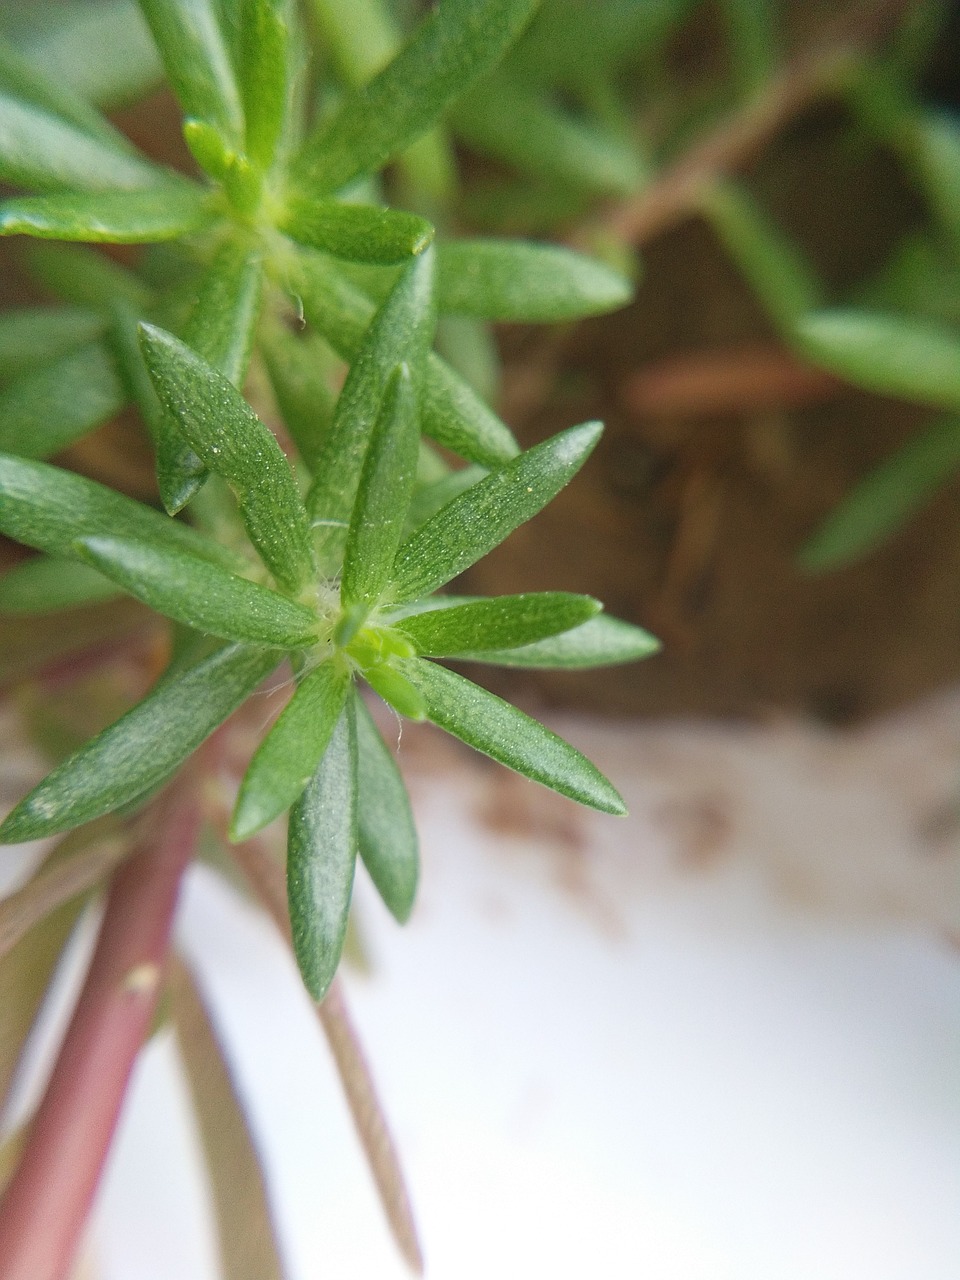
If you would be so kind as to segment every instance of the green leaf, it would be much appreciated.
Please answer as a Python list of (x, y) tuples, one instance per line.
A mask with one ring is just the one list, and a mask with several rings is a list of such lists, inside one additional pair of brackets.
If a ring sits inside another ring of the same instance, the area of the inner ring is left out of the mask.
[(64, 301), (79, 306), (107, 312), (117, 300), (142, 311), (151, 304), (152, 292), (139, 278), (112, 261), (102, 251), (51, 243), (35, 242), (26, 244), (23, 250), (31, 275), (43, 286)]
[(309, 471), (314, 474), (331, 423), (335, 404), (334, 375), (342, 366), (324, 339), (314, 332), (293, 333), (284, 324), (265, 321), (260, 336), (260, 345), (270, 380), (284, 423)]
[(337, 529), (346, 529), (352, 513), (372, 432), (380, 415), (387, 386), (398, 364), (407, 361), (415, 370), (422, 361), (432, 339), (435, 316), (432, 300), (433, 260), (430, 252), (414, 260), (401, 274), (386, 301), (377, 312), (354, 359), (336, 407), (332, 424), (317, 464), (315, 481), (308, 496), (308, 509), (314, 524), (322, 527), (320, 545), (335, 546)]
[(399, 715), (415, 721), (422, 721), (427, 716), (427, 703), (420, 689), (391, 661), (385, 661), (362, 667), (362, 676), (373, 690)]
[(816, 313), (803, 317), (796, 326), (799, 350), (812, 361), (856, 385), (876, 393), (960, 411), (960, 335), (943, 326), (912, 318), (853, 310), (835, 310)]
[(950, 238), (955, 253), (960, 251), (960, 128), (955, 117), (946, 112), (927, 111), (922, 114), (915, 128), (915, 166), (924, 185), (925, 192), (941, 226)]
[(98, 337), (105, 326), (103, 318), (95, 313), (77, 308), (63, 309), (31, 307), (8, 311), (0, 317), (0, 382), (6, 382), (20, 374), (54, 360), (85, 342)]
[(162, 403), (176, 419), (181, 431), (202, 461), (211, 470), (223, 476), (234, 491), (250, 539), (280, 585), (296, 593), (313, 576), (313, 562), (307, 520), (290, 467), (272, 433), (263, 425), (230, 382), (187, 346), (163, 330), (144, 324), (141, 328), (141, 346), (148, 369)]
[(458, 653), (458, 661), (473, 661), (518, 668), (543, 669), (582, 669), (642, 660), (658, 652), (661, 646), (658, 640), (643, 629), (602, 613), (565, 633), (515, 648), (500, 650), (477, 650)]
[(357, 853), (357, 756), (355, 720), (352, 699), (341, 713), (322, 761), (292, 810), (289, 825), (287, 869), (289, 906), (294, 949), (305, 985), (315, 1000), (322, 1000), (336, 972), (345, 936)]
[(311, 610), (263, 586), (182, 551), (179, 547), (108, 536), (82, 538), (75, 546), (79, 557), (157, 612), (193, 628), (218, 637), (239, 642), (294, 648), (317, 643), (318, 618)]
[(0, 454), (0, 532), (31, 547), (55, 555), (71, 554), (75, 543), (89, 536), (115, 536), (168, 545), (233, 570), (245, 564), (235, 554), (186, 525), (95, 482), (44, 463)]
[(886, 460), (855, 487), (832, 513), (800, 552), (799, 563), (809, 573), (841, 568), (856, 561), (887, 540), (960, 468), (960, 418), (946, 418), (929, 428)]
[(344, 606), (362, 605), (369, 608), (376, 604), (388, 582), (394, 558), (400, 543), (416, 475), (419, 438), (417, 407), (408, 366), (403, 364), (396, 367), (387, 384), (380, 412), (371, 436), (348, 533), (341, 579), (341, 599)]
[(615, 310), (628, 304), (633, 293), (629, 282), (604, 265), (560, 246), (491, 239), (454, 241), (438, 246), (437, 304), (440, 310), (500, 321), (541, 322), (568, 320)]
[(567, 430), (531, 449), (484, 478), (450, 502), (420, 528), (398, 549), (389, 596), (392, 601), (401, 602), (429, 594), (464, 571), (507, 537), (513, 530), (539, 512), (575, 475), (598, 442), (602, 429), (601, 423), (591, 422)]
[(412, 909), (419, 875), (418, 841), (408, 794), (393, 754), (385, 743), (362, 698), (355, 692), (354, 701), (356, 720), (358, 757), (357, 787), (358, 799), (358, 840), (360, 854), (368, 872), (386, 906), (400, 923), (406, 922)]
[(0, 36), (0, 91), (34, 106), (67, 122), (117, 148), (129, 149), (129, 142), (110, 125), (100, 113), (60, 81), (42, 73), (39, 64), (34, 64), (5, 39)]
[(278, 142), (283, 135), (290, 103), (291, 75), (290, 56), (291, 28), (295, 19), (295, 9), (289, 0), (243, 0), (241, 7), (240, 67), (241, 85), (246, 123), (246, 150), (253, 162), (266, 171), (272, 165)]
[(295, 169), (297, 182), (305, 192), (323, 193), (339, 190), (359, 175), (374, 172), (436, 122), (446, 107), (498, 62), (534, 12), (539, 0), (447, 0), (430, 11), (401, 52), (364, 88), (347, 96), (336, 116), (306, 143)]
[(131, 190), (154, 186), (164, 180), (164, 173), (145, 158), (113, 146), (40, 109), (0, 92), (0, 179), (11, 184), (41, 190), (71, 188), (83, 190), (120, 189)]
[(626, 811), (622, 798), (609, 781), (580, 752), (524, 713), (468, 680), (432, 663), (417, 659), (404, 664), (404, 671), (426, 699), (428, 718), (442, 728), (478, 750), (510, 768), (587, 806), (616, 815), (623, 815)]
[(242, 144), (244, 133), (243, 110), (230, 56), (219, 22), (216, 3), (212, 0), (139, 0), (159, 50), (171, 85), (181, 105), (185, 117), (193, 117), (215, 128), (227, 142), (238, 148)]
[(736, 86), (740, 94), (747, 98), (758, 94), (768, 85), (774, 74), (778, 58), (777, 15), (773, 0), (722, 0), (721, 6)]
[(423, 524), (454, 498), (476, 483), (487, 474), (487, 469), (476, 465), (470, 465), (453, 471), (416, 489), (408, 513), (408, 527), (411, 532)]
[(427, 220), (414, 214), (387, 208), (293, 196), (286, 204), (278, 220), (278, 228), (298, 242), (324, 251), (336, 257), (366, 263), (389, 265), (401, 263), (423, 252), (433, 239), (434, 229)]
[(0, 615), (37, 615), (114, 598), (121, 592), (117, 586), (95, 570), (66, 558), (38, 556), (25, 561), (0, 576)]
[(65, 241), (124, 243), (146, 243), (167, 240), (196, 232), (210, 217), (206, 193), (198, 186), (180, 182), (163, 184), (147, 190), (113, 192), (69, 192), (43, 196), (20, 196), (0, 202), (0, 236), (20, 234)]
[[(463, 457), (484, 466), (497, 466), (515, 456), (518, 450), (509, 429), (479, 398), (459, 375), (433, 351), (428, 354), (421, 405), (421, 429), (433, 439)], [(351, 362), (356, 356), (375, 311), (374, 302), (348, 280), (325, 255), (302, 250), (289, 272), (288, 287), (301, 302), (308, 323), (316, 328), (342, 358)]]
[(26, 457), (44, 457), (52, 454), (106, 422), (122, 408), (126, 400), (125, 390), (117, 375), (115, 363), (104, 344), (92, 341), (52, 362), (25, 374), (0, 393), (0, 449)]
[(233, 841), (244, 841), (288, 809), (301, 795), (320, 763), (346, 702), (350, 687), (349, 671), (338, 660), (326, 660), (301, 679), (291, 699), (256, 751), (242, 781), (231, 824), (230, 837)]
[(413, 643), (420, 654), (435, 657), (447, 657), (470, 651), (509, 649), (532, 643), (576, 627), (600, 612), (602, 605), (592, 597), (560, 592), (541, 592), (499, 597), (423, 611), (393, 623)]
[(228, 645), (178, 676), (162, 680), (141, 702), (65, 760), (16, 806), (0, 827), (0, 842), (18, 843), (75, 827), (126, 805), (159, 786), (256, 687), (277, 664), (277, 652)]

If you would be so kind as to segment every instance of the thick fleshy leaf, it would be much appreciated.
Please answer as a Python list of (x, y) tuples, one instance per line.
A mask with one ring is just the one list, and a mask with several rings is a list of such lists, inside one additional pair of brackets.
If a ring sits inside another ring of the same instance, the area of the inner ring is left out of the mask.
[(661, 649), (660, 642), (645, 630), (605, 614), (600, 614), (577, 627), (558, 635), (516, 648), (500, 650), (478, 650), (458, 653), (458, 661), (474, 661), (510, 667), (537, 669), (582, 669), (638, 661), (651, 656)]
[(124, 538), (97, 536), (85, 538), (76, 544), (77, 555), (155, 611), (193, 628), (221, 638), (240, 642), (294, 648), (317, 642), (318, 618), (311, 610), (263, 586), (175, 548)]
[(607, 813), (623, 815), (626, 811), (622, 798), (610, 782), (577, 750), (539, 723), (504, 701), (462, 677), (432, 663), (418, 659), (404, 664), (404, 671), (425, 697), (428, 719), (478, 750), (510, 768), (583, 804)]
[(800, 553), (799, 562), (806, 571), (817, 572), (841, 568), (857, 560), (887, 540), (960, 468), (960, 419), (948, 418), (929, 428), (890, 457), (871, 473), (842, 501)]
[(201, 228), (209, 216), (205, 192), (199, 187), (178, 182), (138, 191), (108, 192), (70, 192), (41, 196), (16, 197), (0, 202), (0, 235), (6, 236), (19, 234), (65, 241), (124, 243), (150, 243), (188, 235)]
[(186, 117), (195, 118), (217, 129), (225, 140), (237, 148), (242, 145), (244, 134), (243, 110), (228, 47), (219, 23), (218, 8), (215, 0), (140, 0), (141, 7), (148, 22), (164, 63), (167, 75)]
[(74, 308), (53, 309), (36, 307), (11, 310), (0, 316), (0, 383), (6, 383), (20, 374), (53, 361), (82, 344), (99, 336), (105, 326), (104, 318), (91, 311)]
[(288, 809), (301, 795), (320, 763), (348, 697), (351, 680), (347, 668), (336, 660), (328, 660), (316, 667), (301, 679), (291, 699), (256, 751), (242, 781), (231, 824), (230, 837), (235, 841), (245, 840)]
[(0, 179), (12, 184), (42, 191), (68, 188), (82, 190), (136, 189), (154, 186), (164, 180), (164, 173), (145, 158), (96, 138), (54, 115), (0, 92)]
[(116, 584), (93, 569), (68, 558), (37, 556), (22, 563), (0, 576), (0, 615), (37, 615), (114, 598), (122, 592)]
[(322, 250), (336, 257), (366, 263), (389, 265), (401, 263), (423, 252), (433, 239), (433, 227), (427, 220), (411, 213), (368, 205), (294, 197), (288, 202), (278, 222), (279, 229), (301, 244)]
[(444, 109), (498, 62), (534, 12), (539, 0), (447, 0), (430, 11), (401, 52), (364, 88), (348, 96), (335, 116), (306, 145), (297, 163), (297, 179), (304, 190), (318, 193), (336, 191), (361, 174), (375, 172), (392, 156), (406, 147), (438, 120)]
[(498, 321), (545, 322), (573, 319), (619, 309), (630, 301), (632, 290), (628, 281), (605, 265), (563, 247), (506, 240), (456, 240), (438, 246), (437, 306), (441, 310)]
[(413, 642), (418, 652), (424, 656), (447, 657), (470, 651), (507, 649), (529, 644), (579, 626), (601, 611), (601, 603), (591, 597), (559, 592), (543, 592), (500, 597), (422, 611), (394, 624)]
[(0, 36), (0, 91), (52, 114), (115, 147), (129, 149), (129, 142), (111, 126), (104, 116), (65, 84), (47, 75), (4, 38)]
[(281, 586), (296, 592), (313, 576), (313, 561), (306, 516), (291, 469), (275, 438), (226, 378), (172, 335), (150, 325), (141, 326), (141, 345), (147, 366), (163, 406), (176, 418), (179, 428), (206, 467), (224, 477), (236, 495), (242, 517), (250, 539)]
[(357, 754), (355, 719), (352, 699), (342, 711), (322, 761), (292, 810), (289, 824), (287, 870), (289, 906), (294, 949), (307, 990), (317, 1001), (323, 998), (336, 972), (345, 936), (357, 854)]
[(468, 568), (522, 524), (540, 511), (576, 474), (599, 440), (603, 425), (593, 422), (571, 428), (531, 449), (490, 474), (448, 503), (400, 547), (395, 562), (388, 598), (400, 602), (426, 596)]
[(0, 842), (18, 843), (72, 828), (133, 802), (167, 780), (174, 771), (253, 690), (277, 664), (277, 652), (229, 645), (179, 675), (162, 680), (141, 702), (65, 760), (17, 805), (0, 827)]
[(281, 323), (273, 324), (265, 321), (260, 334), (260, 350), (264, 358), (272, 387), (285, 425), (309, 471), (315, 472), (326, 434), (331, 424), (335, 405), (334, 375), (342, 366), (324, 338), (313, 332), (294, 333)]
[(348, 532), (341, 578), (341, 601), (347, 607), (361, 605), (369, 608), (376, 604), (388, 582), (395, 554), (400, 543), (416, 475), (419, 435), (416, 399), (408, 365), (397, 366), (387, 383), (379, 416), (372, 432)]
[(435, 314), (432, 300), (433, 256), (428, 252), (411, 263), (403, 272), (371, 324), (354, 359), (336, 407), (333, 422), (317, 464), (316, 479), (308, 497), (308, 507), (313, 524), (331, 531), (323, 540), (327, 545), (337, 545), (336, 530), (348, 527), (373, 429), (378, 419), (388, 383), (399, 363), (405, 362), (417, 372), (432, 341)]
[(924, 320), (857, 310), (821, 311), (804, 317), (796, 324), (799, 349), (812, 361), (856, 385), (877, 393), (947, 409), (960, 410), (960, 333)]
[(124, 537), (172, 547), (232, 570), (244, 567), (244, 561), (220, 544), (212, 541), (185, 524), (172, 519), (105, 486), (75, 474), (41, 462), (0, 454), (0, 533), (52, 555), (71, 555), (74, 544), (83, 538), (102, 535)]
[(28, 458), (47, 457), (106, 422), (122, 408), (126, 401), (126, 393), (109, 350), (102, 342), (88, 343), (52, 362), (25, 374), (0, 393), (0, 449)]
[[(427, 357), (421, 403), (421, 430), (435, 441), (470, 461), (486, 466), (497, 466), (515, 456), (519, 450), (508, 428), (480, 399), (463, 379), (432, 350)], [(298, 258), (287, 285), (302, 303), (305, 317), (346, 361), (352, 361), (356, 356), (375, 311), (374, 303), (343, 274), (326, 255), (304, 251)]]
[(419, 874), (418, 841), (408, 794), (393, 754), (383, 739), (361, 696), (357, 693), (355, 699), (357, 746), (358, 841), (361, 858), (384, 903), (399, 922), (404, 923), (409, 917), (414, 901)]
[(253, 162), (265, 170), (269, 169), (274, 159), (278, 142), (284, 133), (290, 103), (291, 77), (291, 35), (296, 13), (291, 0), (244, 0), (241, 10), (240, 53), (240, 78), (246, 125), (246, 150)]
[(43, 242), (28, 243), (22, 250), (33, 278), (62, 300), (75, 306), (107, 311), (118, 300), (142, 311), (151, 304), (152, 291), (143, 281), (108, 258), (104, 252), (77, 246)]

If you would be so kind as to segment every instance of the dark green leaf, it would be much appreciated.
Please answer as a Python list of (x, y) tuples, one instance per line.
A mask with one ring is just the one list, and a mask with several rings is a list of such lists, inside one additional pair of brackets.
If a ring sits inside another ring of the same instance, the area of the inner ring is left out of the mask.
[(558, 592), (543, 592), (501, 597), (423, 611), (394, 623), (414, 644), (421, 655), (439, 657), (447, 657), (470, 651), (509, 649), (530, 644), (579, 626), (601, 611), (601, 603), (591, 597)]
[(20, 234), (64, 241), (127, 243), (149, 243), (188, 235), (201, 228), (210, 216), (205, 192), (199, 187), (183, 182), (160, 185), (148, 190), (113, 192), (69, 192), (43, 196), (20, 196), (0, 202), (0, 235)]
[(69, 559), (39, 556), (23, 562), (0, 576), (0, 614), (36, 615), (110, 599), (121, 593), (115, 584), (93, 569)]
[(416, 399), (412, 388), (409, 368), (404, 364), (397, 367), (387, 383), (380, 412), (371, 436), (348, 533), (341, 579), (341, 600), (345, 606), (363, 605), (369, 608), (376, 604), (388, 582), (394, 558), (401, 539), (416, 473), (419, 437)]
[(422, 252), (432, 242), (434, 231), (430, 223), (417, 215), (387, 208), (294, 196), (288, 201), (278, 222), (279, 229), (300, 243), (323, 250), (336, 257), (367, 263), (390, 265), (400, 263)]
[(0, 827), (0, 842), (18, 843), (75, 827), (132, 802), (160, 785), (258, 685), (277, 664), (277, 652), (229, 645), (176, 677), (163, 680), (136, 706), (69, 757), (20, 802)]
[(594, 448), (603, 429), (600, 423), (588, 423), (567, 430), (531, 449), (490, 474), (450, 502), (420, 528), (398, 549), (389, 597), (397, 603), (429, 594), (469, 567), (545, 506), (575, 475)]
[(93, 342), (24, 375), (0, 393), (0, 449), (26, 457), (43, 457), (51, 455), (110, 419), (123, 407), (126, 397), (113, 360), (105, 344)]
[(334, 375), (342, 366), (324, 339), (314, 332), (293, 333), (283, 325), (265, 322), (260, 337), (260, 346), (283, 421), (309, 471), (315, 472), (326, 434), (331, 424), (335, 404)]
[(517, 648), (501, 650), (478, 650), (457, 654), (459, 661), (467, 660), (519, 668), (581, 669), (637, 661), (655, 654), (661, 646), (657, 639), (642, 629), (605, 614), (600, 615), (562, 634)]
[(401, 274), (386, 301), (377, 312), (354, 359), (336, 407), (331, 428), (317, 464), (315, 482), (308, 496), (308, 508), (314, 524), (330, 531), (322, 540), (327, 545), (337, 545), (336, 530), (346, 529), (352, 513), (371, 436), (381, 408), (389, 380), (398, 364), (405, 361), (414, 369), (418, 369), (431, 342), (435, 317), (432, 300), (433, 256), (429, 252), (414, 260)]
[(796, 324), (800, 350), (812, 361), (856, 385), (876, 393), (960, 411), (960, 334), (923, 320), (852, 310), (821, 311), (804, 317)]
[(102, 535), (124, 537), (182, 548), (185, 552), (233, 570), (244, 565), (233, 553), (187, 526), (91, 480), (43, 463), (0, 454), (0, 531), (17, 541), (54, 555), (69, 554), (74, 544), (85, 537)]
[(79, 541), (75, 549), (81, 558), (155, 611), (200, 631), (232, 641), (292, 648), (317, 642), (318, 618), (311, 610), (275, 592), (172, 546), (108, 536), (92, 536)]
[(439, 309), (499, 321), (542, 322), (569, 320), (617, 309), (629, 303), (633, 291), (628, 281), (604, 265), (560, 246), (491, 239), (454, 241), (438, 246), (437, 302)]
[(385, 904), (397, 920), (402, 923), (408, 919), (414, 902), (419, 872), (418, 842), (408, 794), (393, 755), (385, 743), (361, 697), (355, 694), (358, 759), (358, 839), (360, 853), (367, 870)]
[(352, 699), (342, 711), (322, 761), (292, 810), (289, 825), (287, 869), (289, 905), (294, 949), (305, 985), (315, 1000), (322, 1000), (336, 972), (345, 936), (357, 853), (357, 754), (355, 721)]
[(106, 311), (118, 300), (142, 311), (151, 303), (151, 291), (143, 281), (111, 260), (103, 252), (71, 245), (35, 242), (25, 246), (23, 251), (32, 276), (42, 285), (64, 301), (77, 306)]
[(242, 781), (231, 824), (230, 838), (235, 841), (245, 840), (288, 809), (301, 795), (320, 763), (346, 702), (350, 687), (349, 671), (337, 660), (326, 660), (301, 679), (291, 699), (256, 751)]
[(83, 343), (98, 336), (105, 326), (103, 318), (95, 313), (82, 309), (22, 308), (6, 312), (0, 318), (0, 382), (7, 382), (12, 378), (39, 365), (47, 364)]
[(210, 0), (139, 0), (161, 54), (168, 77), (186, 117), (193, 117), (217, 129), (225, 140), (236, 147), (241, 146), (244, 138), (243, 109), (228, 49), (218, 21), (217, 5)]
[(911, 441), (872, 472), (842, 501), (800, 553), (800, 565), (810, 573), (840, 568), (857, 560), (884, 542), (916, 512), (960, 467), (960, 419), (948, 418), (936, 424)]
[(539, 723), (504, 701), (469, 681), (435, 664), (417, 659), (404, 664), (404, 671), (426, 699), (428, 719), (476, 749), (512, 769), (581, 803), (607, 813), (623, 815), (626, 811), (622, 798), (608, 780), (578, 751)]
[(0, 93), (0, 177), (4, 182), (39, 190), (70, 188), (83, 190), (136, 189), (155, 186), (164, 179), (164, 173), (145, 158), (113, 146), (42, 110)]
[(240, 513), (251, 540), (280, 585), (296, 593), (314, 574), (307, 519), (289, 466), (274, 436), (259, 420), (230, 381), (173, 336), (151, 325), (141, 326), (141, 345), (150, 375), (163, 405), (176, 419), (181, 431), (205, 465), (225, 478), (237, 496)]
[(274, 160), (277, 144), (284, 132), (290, 97), (290, 56), (291, 28), (295, 18), (295, 9), (289, 0), (243, 0), (241, 8), (241, 51), (240, 62), (241, 84), (246, 122), (246, 150), (252, 160), (264, 170), (269, 169)]
[(447, 0), (429, 13), (402, 51), (364, 88), (348, 96), (334, 118), (308, 142), (297, 164), (299, 182), (306, 191), (327, 192), (338, 190), (361, 174), (374, 172), (438, 120), (444, 109), (498, 62), (537, 8), (537, 0)]

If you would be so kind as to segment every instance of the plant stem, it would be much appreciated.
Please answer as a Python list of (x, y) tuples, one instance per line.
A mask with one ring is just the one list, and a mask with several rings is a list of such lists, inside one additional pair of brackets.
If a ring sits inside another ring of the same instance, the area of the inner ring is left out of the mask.
[(47, 1088), (28, 1133), (24, 1152), (0, 1204), (0, 1274), (6, 1280), (63, 1280), (69, 1273), (110, 1145), (134, 1062), (150, 1026), (157, 1000), (181, 877), (194, 851), (199, 829), (199, 810), (179, 794), (166, 799), (152, 838), (114, 874), (93, 959)]

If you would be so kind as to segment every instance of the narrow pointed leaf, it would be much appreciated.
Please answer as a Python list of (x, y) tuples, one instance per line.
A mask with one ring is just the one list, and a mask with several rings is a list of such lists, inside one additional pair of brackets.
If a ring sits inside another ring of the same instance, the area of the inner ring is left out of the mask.
[(101, 535), (124, 537), (180, 548), (185, 552), (233, 570), (245, 564), (234, 553), (181, 522), (168, 517), (109, 488), (75, 474), (44, 463), (0, 454), (0, 532), (31, 547), (55, 555), (71, 554), (74, 543), (86, 537)]
[(388, 661), (365, 667), (362, 671), (363, 677), (373, 690), (399, 715), (418, 722), (424, 720), (427, 715), (427, 703), (420, 689), (414, 685), (405, 673)]
[(960, 333), (924, 320), (855, 310), (835, 310), (809, 314), (797, 323), (799, 349), (814, 362), (856, 385), (877, 393), (949, 409), (960, 410)]
[(293, 197), (288, 202), (278, 223), (279, 229), (301, 244), (322, 250), (334, 256), (358, 262), (386, 265), (401, 263), (421, 253), (433, 241), (434, 229), (427, 220), (411, 213), (368, 205), (344, 203), (337, 201)]
[(263, 586), (175, 548), (124, 538), (97, 536), (82, 539), (75, 548), (82, 559), (157, 612), (200, 631), (229, 640), (288, 648), (308, 645), (317, 641), (318, 618), (311, 610)]
[(418, 841), (408, 794), (393, 754), (384, 741), (361, 697), (355, 694), (358, 760), (357, 764), (358, 832), (359, 851), (368, 872), (386, 906), (399, 922), (404, 923), (409, 917), (414, 901), (419, 873)]
[(419, 437), (416, 403), (408, 367), (404, 364), (397, 367), (387, 384), (380, 413), (374, 428), (360, 481), (347, 539), (341, 581), (341, 601), (347, 607), (359, 604), (371, 607), (377, 602), (388, 582), (394, 558), (401, 539), (416, 474)]
[(47, 196), (17, 197), (0, 202), (0, 235), (8, 236), (17, 234), (67, 241), (122, 243), (151, 243), (188, 235), (201, 228), (209, 218), (203, 189), (184, 183), (168, 184), (147, 190), (128, 192), (59, 193)]
[(427, 595), (464, 571), (545, 506), (576, 474), (596, 445), (602, 431), (601, 424), (593, 422), (574, 427), (533, 448), (481, 480), (447, 504), (400, 547), (396, 557), (389, 596), (397, 603)]
[(251, 159), (264, 170), (269, 169), (274, 159), (278, 142), (284, 133), (290, 102), (291, 56), (291, 28), (295, 18), (295, 10), (290, 0), (244, 0), (241, 10), (240, 63), (241, 86), (246, 124), (246, 150)]
[(451, 241), (438, 247), (437, 305), (440, 310), (499, 321), (546, 322), (580, 318), (621, 308), (629, 302), (633, 291), (628, 281), (605, 265), (560, 246), (491, 239)]
[(334, 375), (342, 366), (325, 340), (314, 332), (293, 333), (283, 325), (265, 323), (260, 336), (260, 345), (272, 386), (284, 423), (309, 471), (314, 474), (332, 420), (335, 402)]
[(404, 665), (406, 673), (426, 699), (428, 719), (476, 749), (512, 769), (581, 803), (604, 812), (622, 816), (626, 811), (622, 798), (609, 781), (577, 750), (539, 723), (499, 698), (460, 676), (425, 660), (414, 660)]
[(357, 757), (355, 719), (351, 701), (340, 715), (326, 752), (310, 782), (291, 811), (289, 827), (287, 869), (289, 906), (294, 949), (306, 987), (315, 1000), (322, 1000), (336, 972), (345, 936), (357, 853)]
[(32, 307), (9, 311), (0, 317), (0, 383), (5, 383), (31, 369), (51, 362), (79, 346), (99, 336), (105, 327), (105, 320), (94, 312), (77, 308), (60, 309)]
[(160, 52), (168, 77), (185, 115), (203, 121), (219, 130), (224, 139), (236, 146), (241, 145), (244, 135), (242, 106), (229, 51), (219, 23), (218, 8), (214, 0), (139, 0)]
[(129, 142), (111, 126), (103, 115), (64, 84), (46, 74), (5, 39), (0, 36), (0, 91), (56, 116), (88, 133), (98, 137), (115, 148), (129, 149)]
[(101, 425), (119, 412), (126, 402), (125, 390), (118, 376), (115, 363), (107, 347), (101, 341), (86, 344), (50, 363), (28, 372), (0, 393), (0, 449), (25, 457), (38, 458), (49, 456)]
[(426, 656), (447, 657), (470, 651), (505, 649), (526, 645), (574, 628), (596, 615), (602, 608), (601, 603), (591, 597), (558, 592), (542, 592), (500, 597), (420, 612), (395, 624), (416, 647), (419, 653)]
[(0, 576), (0, 615), (37, 615), (114, 598), (122, 591), (117, 585), (92, 568), (67, 558), (37, 556), (18, 565)]
[[(352, 512), (371, 435), (380, 412), (387, 385), (397, 365), (405, 360), (414, 370), (419, 367), (432, 340), (434, 319), (432, 300), (432, 253), (417, 258), (405, 269), (375, 317), (357, 353), (337, 404), (331, 428), (318, 461), (316, 480), (308, 496), (308, 506), (313, 523), (331, 530), (346, 529)], [(332, 533), (325, 540), (328, 544), (336, 541)]]
[(111, 260), (103, 252), (74, 245), (34, 242), (24, 246), (23, 252), (33, 278), (63, 301), (77, 306), (106, 312), (117, 300), (142, 311), (152, 302), (152, 292), (143, 281)]
[(498, 62), (535, 11), (538, 0), (447, 0), (430, 11), (401, 52), (364, 88), (348, 96), (333, 120), (306, 144), (297, 166), (299, 180), (306, 191), (327, 192), (338, 190), (360, 174), (373, 172), (427, 130), (440, 116), (444, 109)]
[(145, 158), (113, 146), (44, 111), (0, 92), (0, 180), (41, 191), (69, 188), (81, 190), (135, 189), (154, 186), (163, 181), (164, 173)]
[(256, 751), (242, 781), (231, 824), (230, 837), (236, 841), (245, 840), (288, 809), (299, 797), (316, 771), (346, 702), (350, 687), (349, 671), (338, 662), (327, 660), (301, 679), (291, 699)]
[(75, 827), (134, 801), (167, 780), (174, 771), (253, 690), (277, 664), (277, 652), (229, 645), (176, 676), (161, 681), (141, 702), (65, 760), (20, 802), (0, 827), (0, 842), (18, 843)]
[(281, 586), (297, 592), (311, 578), (313, 567), (306, 515), (290, 467), (274, 436), (260, 421), (230, 381), (173, 336), (148, 324), (141, 327), (141, 345), (150, 375), (163, 405), (176, 418), (179, 428), (206, 467), (223, 476), (237, 496), (240, 512), (250, 539)]
[(661, 647), (660, 642), (645, 630), (605, 614), (599, 615), (568, 631), (543, 640), (515, 648), (500, 650), (480, 649), (458, 653), (458, 660), (480, 662), (509, 667), (536, 669), (582, 669), (642, 660), (655, 654)]

